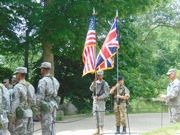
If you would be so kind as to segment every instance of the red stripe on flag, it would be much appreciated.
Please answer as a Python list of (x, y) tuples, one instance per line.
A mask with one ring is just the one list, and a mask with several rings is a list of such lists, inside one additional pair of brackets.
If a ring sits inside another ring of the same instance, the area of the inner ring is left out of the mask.
[(91, 35), (95, 35), (97, 33), (93, 32), (91, 32), (87, 34), (87, 36)]
[(110, 57), (111, 55), (108, 50), (107, 47), (103, 47), (102, 49), (102, 53), (106, 59)]
[(94, 37), (91, 37), (87, 38), (87, 40), (96, 40), (96, 38)]
[(109, 34), (106, 39), (104, 43), (105, 44), (106, 44), (112, 40), (113, 38), (117, 36), (117, 33), (115, 29), (113, 32), (109, 33)]
[(85, 44), (86, 46), (89, 45), (95, 45), (97, 43), (95, 42), (89, 42)]

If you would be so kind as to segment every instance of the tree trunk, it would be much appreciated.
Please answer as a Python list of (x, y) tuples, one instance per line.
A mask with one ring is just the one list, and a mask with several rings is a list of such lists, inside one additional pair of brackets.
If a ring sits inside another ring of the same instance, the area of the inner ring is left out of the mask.
[[(50, 62), (52, 65), (51, 71), (50, 71), (53, 76), (54, 74), (54, 56), (52, 52), (52, 44), (50, 43), (48, 43), (47, 39), (46, 42), (43, 43), (43, 61), (46, 62)], [(49, 4), (54, 0), (45, 0), (45, 7), (44, 7), (45, 9), (48, 5)], [(45, 28), (48, 33), (49, 29), (47, 28)]]
[(30, 28), (28, 27), (29, 28), (26, 32), (26, 35), (24, 45), (25, 48), (24, 53), (24, 65), (27, 69), (27, 73), (26, 78), (28, 81), (29, 77), (29, 50), (30, 45), (29, 42), (30, 44), (29, 39), (28, 35), (29, 37)]
[[(29, 45), (26, 41), (25, 45), (25, 49), (24, 60), (24, 65), (27, 69), (27, 71), (29, 71)], [(26, 80), (27, 79), (28, 81), (29, 73), (29, 72), (27, 72)]]
[(52, 45), (49, 43), (44, 43), (43, 46), (43, 61), (46, 62), (50, 62), (52, 65), (51, 71), (51, 75), (54, 75), (54, 56), (51, 50), (52, 50)]

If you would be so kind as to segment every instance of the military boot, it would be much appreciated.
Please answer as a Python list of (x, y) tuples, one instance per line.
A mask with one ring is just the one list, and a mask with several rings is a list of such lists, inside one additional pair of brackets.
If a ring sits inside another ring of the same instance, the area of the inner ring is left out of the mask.
[(117, 125), (115, 134), (120, 134), (120, 126), (118, 126)]
[(126, 126), (123, 126), (123, 129), (122, 134), (126, 134), (127, 133), (126, 130)]
[(101, 126), (100, 127), (100, 135), (103, 135), (104, 134), (103, 129), (105, 127)]
[(97, 127), (96, 132), (91, 135), (100, 135), (100, 133), (99, 129), (100, 131), (99, 127)]

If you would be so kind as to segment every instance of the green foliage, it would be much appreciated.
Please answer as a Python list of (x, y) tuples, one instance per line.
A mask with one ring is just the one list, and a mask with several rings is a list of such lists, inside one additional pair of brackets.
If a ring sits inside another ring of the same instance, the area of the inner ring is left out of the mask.
[(146, 100), (139, 100), (133, 99), (135, 100), (131, 100), (129, 103), (129, 112), (132, 113), (155, 113), (168, 112), (167, 106), (163, 106), (164, 104), (163, 102), (155, 101), (150, 100), (152, 99)]
[(4, 79), (8, 78), (6, 79), (11, 79), (13, 72), (12, 73), (11, 69), (0, 66), (0, 81), (4, 81), (2, 80)]
[(56, 56), (54, 60), (59, 62), (55, 64), (56, 69), (55, 72), (57, 79), (61, 82), (59, 94), (61, 97), (61, 103), (63, 103), (65, 99), (73, 103), (81, 112), (85, 112), (85, 111), (90, 109), (92, 100), (91, 99), (91, 93), (89, 90), (89, 86), (91, 81), (90, 77), (86, 78), (82, 78), (81, 74), (83, 66), (81, 62), (82, 61), (77, 61), (68, 57), (64, 56)]

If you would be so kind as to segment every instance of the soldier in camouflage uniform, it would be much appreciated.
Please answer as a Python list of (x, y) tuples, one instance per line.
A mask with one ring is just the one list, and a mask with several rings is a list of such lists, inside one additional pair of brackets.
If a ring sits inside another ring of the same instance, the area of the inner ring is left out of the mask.
[(167, 73), (168, 78), (171, 80), (171, 81), (167, 88), (167, 95), (161, 95), (161, 98), (162, 100), (167, 102), (169, 108), (170, 118), (170, 122), (173, 123), (180, 122), (180, 81), (177, 79), (176, 74), (176, 69), (170, 69)]
[(7, 88), (2, 84), (0, 84), (0, 135), (6, 135), (8, 125), (8, 121), (7, 114), (9, 110), (10, 101), (9, 96), (9, 94)]
[(37, 103), (38, 103), (41, 109), (41, 114), (42, 118), (41, 123), (42, 131), (42, 135), (55, 135), (56, 133), (55, 128), (55, 124), (54, 122), (56, 118), (56, 111), (58, 107), (57, 94), (58, 94), (59, 86), (60, 86), (58, 80), (50, 74), (51, 64), (52, 63), (47, 62), (43, 62), (41, 65), (41, 74), (43, 77), (43, 78), (39, 80), (38, 87)]
[(126, 86), (124, 84), (124, 79), (123, 77), (119, 77), (118, 79), (118, 83), (110, 90), (110, 94), (114, 94), (115, 95), (114, 110), (116, 122), (116, 128), (117, 126), (116, 134), (120, 134), (120, 126), (124, 127), (123, 128), (123, 129), (122, 133), (125, 134), (126, 132), (126, 128), (127, 122), (126, 124), (127, 104), (127, 100), (129, 99), (130, 95), (130, 93)]
[(31, 108), (35, 103), (35, 90), (33, 86), (28, 82), (25, 79), (25, 77), (27, 73), (27, 68), (23, 67), (18, 67), (16, 70), (15, 75), (16, 73), (16, 78), (18, 82), (18, 84), (16, 84), (13, 90), (14, 90), (14, 98), (12, 102), (12, 113), (16, 115), (14, 131), (13, 133), (16, 135), (32, 135), (33, 133), (33, 121), (32, 116), (33, 118), (33, 113)]
[[(13, 89), (16, 84), (17, 84), (16, 75), (13, 75), (12, 78), (12, 89), (9, 89), (10, 103), (10, 109), (9, 114), (11, 114), (12, 112), (12, 103), (15, 98), (14, 94), (14, 90)], [(13, 119), (11, 123), (11, 118), (9, 118), (8, 128), (8, 132), (9, 131), (11, 135), (15, 135), (14, 133), (15, 123), (14, 125), (14, 121)], [(11, 115), (7, 115), (9, 116)]]
[(97, 131), (92, 135), (100, 135), (98, 134), (102, 135), (103, 134), (104, 120), (105, 110), (106, 98), (108, 97), (109, 91), (109, 87), (108, 83), (104, 80), (103, 79), (103, 71), (99, 71), (98, 73), (97, 71), (97, 78), (95, 78), (94, 83), (93, 81), (90, 87), (90, 89), (93, 93), (93, 113), (96, 117)]
[(9, 79), (4, 79), (3, 82), (4, 86), (8, 89), (12, 89), (12, 85), (10, 84)]

